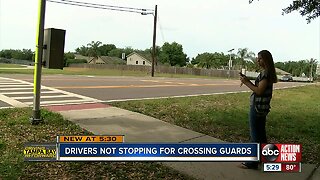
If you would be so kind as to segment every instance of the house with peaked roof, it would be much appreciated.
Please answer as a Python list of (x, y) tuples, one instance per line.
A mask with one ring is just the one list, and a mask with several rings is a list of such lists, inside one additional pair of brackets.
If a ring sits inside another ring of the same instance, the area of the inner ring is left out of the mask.
[(82, 59), (87, 60), (87, 63), (90, 59), (90, 57), (81, 55), (79, 54), (74, 54), (75, 58), (73, 59)]
[(127, 56), (127, 65), (136, 65), (151, 66), (152, 64), (150, 59), (146, 57), (135, 52), (132, 53), (128, 55)]
[(83, 59), (87, 60), (87, 63), (90, 64), (125, 64), (125, 61), (117, 57), (104, 56), (94, 57), (89, 57), (75, 54), (75, 59)]
[(290, 75), (290, 73), (278, 68), (275, 68), (276, 72), (276, 74), (283, 75)]
[(125, 61), (117, 57), (103, 56), (100, 56), (96, 57), (92, 57), (88, 62), (88, 64), (125, 64)]

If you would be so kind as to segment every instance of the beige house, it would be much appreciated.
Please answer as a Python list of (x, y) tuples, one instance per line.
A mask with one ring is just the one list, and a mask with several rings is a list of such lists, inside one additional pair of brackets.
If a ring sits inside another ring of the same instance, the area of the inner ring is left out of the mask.
[(102, 58), (101, 56), (97, 57), (92, 57), (88, 62), (88, 64), (106, 64)]
[(132, 53), (127, 56), (127, 65), (136, 65), (151, 66), (151, 61), (145, 57), (135, 52)]

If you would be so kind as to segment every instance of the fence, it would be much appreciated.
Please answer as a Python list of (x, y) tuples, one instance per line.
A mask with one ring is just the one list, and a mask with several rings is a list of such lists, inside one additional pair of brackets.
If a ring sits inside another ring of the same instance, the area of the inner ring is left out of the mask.
[[(229, 74), (229, 70), (208, 69), (192, 68), (180, 67), (160, 66), (155, 66), (155, 73), (177, 74), (181, 74), (194, 75), (202, 76), (221, 77), (228, 77), (235, 78), (239, 77), (239, 71), (235, 70), (230, 70), (230, 77)], [(151, 72), (151, 66), (147, 66), (127, 65), (121, 65), (101, 64), (70, 64), (69, 67), (85, 68), (100, 69), (113, 69), (125, 71), (134, 71)]]

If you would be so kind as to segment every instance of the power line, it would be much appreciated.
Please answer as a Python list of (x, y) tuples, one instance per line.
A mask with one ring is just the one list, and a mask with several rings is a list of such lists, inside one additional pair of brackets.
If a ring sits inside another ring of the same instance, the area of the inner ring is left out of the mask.
[(110, 8), (99, 6), (92, 6), (83, 4), (79, 4), (66, 2), (60, 1), (48, 0), (46, 1), (60, 4), (70, 5), (82, 7), (86, 7), (100, 9), (113, 10), (118, 11), (131, 12), (136, 13), (140, 13), (142, 12), (130, 10), (118, 9), (114, 8)]
[(164, 44), (165, 40), (162, 27), (160, 22), (160, 18), (158, 15), (158, 22), (160, 29), (162, 40)]
[(153, 11), (155, 10), (148, 9), (134, 8), (128, 7), (114, 6), (101, 4), (97, 4), (84, 2), (73, 1), (65, 0), (59, 0), (61, 1), (55, 0), (48, 0), (46, 1), (56, 3), (70, 5), (84, 7), (86, 7), (100, 9), (113, 10), (117, 11), (130, 12), (137, 13), (141, 13), (141, 14), (146, 12), (147, 11)]
[(129, 7), (115, 6), (109, 5), (99, 4), (84, 2), (75, 1), (65, 0), (59, 0), (61, 1), (74, 3), (83, 4), (97, 6), (102, 6), (115, 8), (124, 9), (140, 10), (153, 11), (154, 11), (153, 9), (149, 9), (135, 8)]

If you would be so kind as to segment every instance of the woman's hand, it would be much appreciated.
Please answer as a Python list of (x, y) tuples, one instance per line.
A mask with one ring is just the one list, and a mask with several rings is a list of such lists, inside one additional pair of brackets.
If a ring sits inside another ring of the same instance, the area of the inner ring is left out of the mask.
[(245, 84), (246, 86), (247, 82), (251, 81), (244, 75), (242, 75), (241, 77), (240, 75), (240, 79), (241, 83), (240, 86), (242, 86), (242, 84)]

